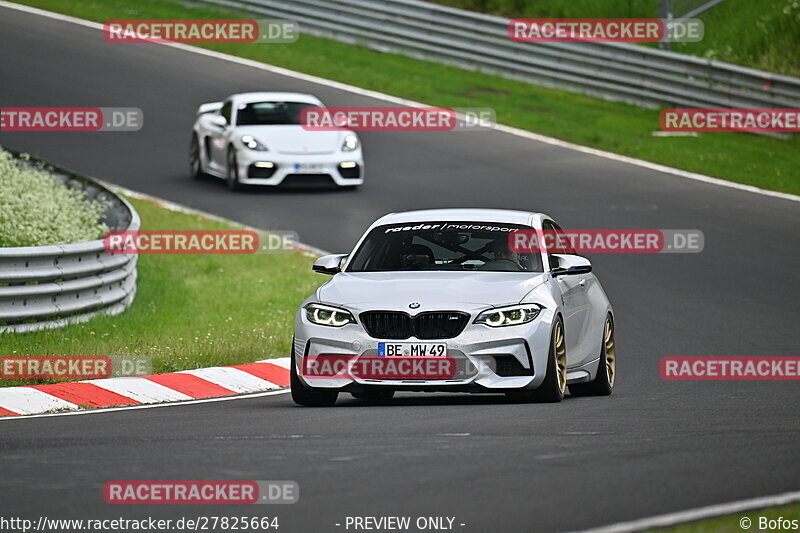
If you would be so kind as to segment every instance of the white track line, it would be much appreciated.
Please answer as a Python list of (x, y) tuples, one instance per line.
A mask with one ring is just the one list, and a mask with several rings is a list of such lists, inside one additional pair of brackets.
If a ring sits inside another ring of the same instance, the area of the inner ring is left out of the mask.
[[(638, 166), (663, 173), (711, 184), (771, 197), (800, 202), (800, 196), (782, 192), (772, 191), (683, 170), (568, 142), (558, 139), (520, 129), (497, 124), (491, 127), (498, 131), (543, 143), (580, 152), (615, 161)], [(426, 104), (377, 92), (263, 63), (179, 43), (154, 43), (218, 59), (333, 88), (395, 104), (413, 107), (429, 107)], [(0, 0), (0, 6), (61, 21), (68, 22), (99, 30), (104, 29), (102, 24), (31, 7)]]
[(28, 420), (38, 418), (64, 416), (72, 416), (87, 415), (121, 411), (156, 408), (181, 406), (217, 402), (250, 399), (281, 394), (289, 393), (290, 389), (282, 389), (250, 394), (222, 397), (182, 401), (118, 407), (81, 410), (67, 412), (57, 413), (35, 414), (23, 416), (12, 416), (0, 417), (0, 423), (15, 420)]
[[(198, 216), (250, 230), (267, 232), (270, 230), (250, 226), (238, 221), (193, 208), (184, 205), (120, 186), (97, 178), (93, 178), (112, 190), (132, 198), (153, 202), (162, 207), (169, 210), (185, 214)], [(311, 256), (317, 257), (325, 255), (329, 255), (329, 253), (313, 246), (304, 243), (292, 241), (291, 245), (301, 253)]]
[[(800, 491), (799, 491), (721, 504), (708, 506), (690, 510), (666, 514), (627, 522), (623, 522), (582, 531), (581, 533), (630, 533), (673, 526), (684, 523), (698, 521), (753, 510), (785, 505), (800, 501)], [(751, 518), (753, 525), (757, 522)]]

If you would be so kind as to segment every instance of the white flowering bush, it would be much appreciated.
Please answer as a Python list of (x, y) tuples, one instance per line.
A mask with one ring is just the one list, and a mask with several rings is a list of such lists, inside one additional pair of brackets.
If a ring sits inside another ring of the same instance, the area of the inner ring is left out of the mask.
[(101, 221), (106, 207), (103, 203), (88, 201), (84, 191), (68, 187), (46, 170), (17, 160), (8, 152), (0, 150), (0, 247), (36, 246), (82, 242), (101, 238), (109, 228)]

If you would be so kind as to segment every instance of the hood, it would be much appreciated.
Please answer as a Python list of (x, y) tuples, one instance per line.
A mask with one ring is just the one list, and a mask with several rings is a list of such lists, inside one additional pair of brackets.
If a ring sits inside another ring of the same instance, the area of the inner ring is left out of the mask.
[(251, 135), (267, 146), (270, 151), (286, 154), (322, 154), (333, 153), (340, 150), (343, 136), (350, 132), (334, 131), (308, 131), (297, 125), (264, 125), (262, 126), (237, 126), (237, 135)]
[[(452, 309), (467, 310), (473, 308), (516, 304), (529, 292), (544, 281), (543, 273), (470, 272), (404, 272), (342, 273), (335, 275), (331, 281), (319, 288), (317, 295), (321, 302), (355, 308), (359, 310), (377, 309), (384, 310), (400, 310), (414, 314), (421, 311)], [(409, 306), (413, 302), (420, 303), (420, 308), (410, 311)]]

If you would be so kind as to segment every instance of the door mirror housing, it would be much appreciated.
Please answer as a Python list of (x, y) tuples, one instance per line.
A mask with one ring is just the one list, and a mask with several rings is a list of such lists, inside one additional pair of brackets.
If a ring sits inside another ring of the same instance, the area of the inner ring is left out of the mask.
[(551, 254), (558, 262), (558, 267), (551, 270), (551, 275), (555, 277), (566, 275), (584, 274), (592, 272), (592, 266), (590, 261), (584, 257), (570, 254)]
[(321, 257), (314, 262), (312, 269), (315, 272), (328, 275), (332, 275), (340, 273), (348, 257), (348, 254), (336, 254), (334, 255), (329, 255)]

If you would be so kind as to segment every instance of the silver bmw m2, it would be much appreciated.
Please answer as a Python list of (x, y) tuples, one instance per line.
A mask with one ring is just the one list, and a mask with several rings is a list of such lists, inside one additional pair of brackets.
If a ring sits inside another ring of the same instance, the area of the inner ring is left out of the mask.
[(332, 406), (341, 392), (369, 402), (388, 402), (397, 391), (503, 392), (514, 401), (559, 402), (568, 388), (571, 395), (610, 395), (615, 381), (616, 360), (613, 310), (588, 260), (574, 253), (550, 253), (543, 249), (522, 250), (510, 245), (512, 235), (521, 232), (562, 231), (552, 218), (542, 213), (486, 209), (440, 209), (388, 214), (373, 222), (349, 255), (327, 255), (314, 262), (313, 270), (333, 277), (301, 304), (296, 316), (291, 369), (291, 391), (294, 402), (306, 406)]

